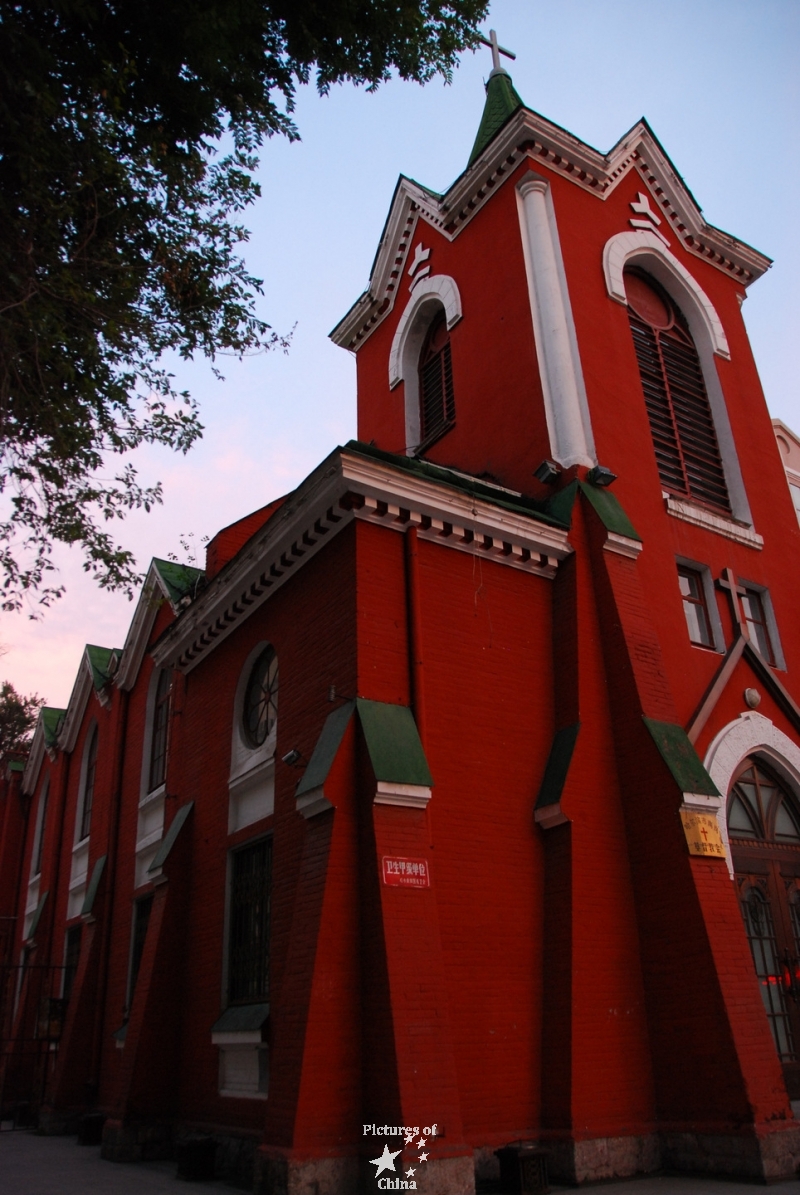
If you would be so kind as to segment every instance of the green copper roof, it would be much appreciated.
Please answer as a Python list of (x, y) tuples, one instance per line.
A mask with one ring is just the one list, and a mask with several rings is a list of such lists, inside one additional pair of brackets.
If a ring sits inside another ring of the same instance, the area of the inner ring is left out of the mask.
[(117, 649), (110, 649), (92, 645), (86, 645), (85, 652), (91, 668), (93, 682), (95, 690), (101, 690), (109, 681), (111, 674), (110, 667), (113, 656), (120, 657), (122, 652)]
[(107, 859), (107, 855), (103, 855), (96, 860), (81, 910), (81, 915), (87, 915), (91, 913), (93, 908), (96, 897)]
[(296, 789), (297, 798), (320, 787), (325, 783), (353, 713), (357, 708), (375, 778), (379, 781), (430, 787), (433, 782), (413, 715), (410, 709), (404, 706), (382, 703), (360, 698), (348, 702), (332, 712), (327, 718), (313, 751), (308, 766)]
[(355, 708), (355, 701), (349, 701), (328, 715), (315, 745), (307, 767), (296, 789), (296, 798), (321, 786), (325, 783)]
[(175, 606), (186, 596), (195, 597), (197, 592), (199, 582), (205, 575), (204, 570), (185, 564), (154, 558), (153, 562), (168, 592), (169, 599)]
[(166, 861), (178, 836), (194, 805), (194, 801), (190, 801), (178, 810), (161, 842), (158, 850), (151, 864), (148, 869), (148, 873), (156, 871), (161, 868)]
[(381, 781), (429, 787), (434, 783), (427, 762), (414, 718), (410, 709), (403, 706), (359, 699), (356, 704), (376, 780)]
[(537, 809), (556, 804), (560, 801), (580, 728), (581, 723), (577, 722), (559, 730), (555, 733), (535, 807)]
[(49, 895), (49, 891), (45, 891), (40, 897), (29, 928), (27, 939), (28, 941), (32, 940), (38, 928), (45, 905)]
[(660, 753), (678, 786), (682, 792), (719, 796), (719, 791), (700, 760), (695, 749), (682, 726), (645, 717), (643, 720)]
[(225, 1010), (212, 1027), (211, 1033), (234, 1032), (249, 1032), (260, 1031), (264, 1025), (269, 1015), (270, 1007), (269, 1003), (258, 1003), (246, 1005), (234, 1005)]
[(579, 488), (595, 510), (601, 521), (607, 530), (633, 540), (641, 540), (618, 499), (608, 488), (596, 486), (584, 481), (579, 481)]
[(48, 707), (41, 708), (41, 716), (46, 747), (52, 747), (56, 745), (57, 736), (60, 725), (66, 713), (65, 709), (60, 709)]
[(524, 107), (524, 103), (514, 88), (510, 76), (504, 71), (493, 71), (486, 86), (486, 101), (478, 132), (468, 162), (469, 167), (489, 144), (507, 121), (519, 108)]

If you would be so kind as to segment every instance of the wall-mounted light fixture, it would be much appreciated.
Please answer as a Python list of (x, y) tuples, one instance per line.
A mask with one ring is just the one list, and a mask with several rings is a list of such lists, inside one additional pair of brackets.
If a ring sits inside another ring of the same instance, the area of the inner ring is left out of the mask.
[(534, 471), (534, 476), (542, 483), (548, 485), (553, 485), (557, 480), (561, 471), (558, 465), (549, 459), (544, 459)]
[(588, 471), (586, 480), (592, 484), (601, 487), (608, 487), (617, 479), (617, 475), (607, 468), (601, 465), (597, 465)]
[(302, 763), (304, 764), (308, 762), (297, 748), (293, 748), (282, 757), (282, 762), (290, 766), (297, 766)]

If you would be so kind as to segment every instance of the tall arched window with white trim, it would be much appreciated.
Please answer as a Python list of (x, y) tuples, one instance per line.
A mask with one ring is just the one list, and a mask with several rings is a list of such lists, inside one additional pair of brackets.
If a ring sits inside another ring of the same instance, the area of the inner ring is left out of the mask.
[(661, 484), (668, 493), (686, 498), (728, 515), (732, 510), (716, 431), (698, 352), (684, 316), (667, 292), (655, 279), (638, 269), (629, 267), (624, 272), (629, 318)]
[(229, 834), (272, 815), (274, 808), (274, 780), (279, 688), (279, 666), (277, 653), (271, 643), (261, 642), (251, 650), (242, 667), (233, 704), (233, 719), (229, 784)]
[(98, 748), (98, 729), (96, 723), (92, 729), (86, 749), (80, 808), (80, 821), (77, 842), (89, 838), (94, 797), (95, 780)]
[(148, 790), (153, 791), (164, 783), (166, 770), (168, 737), (168, 729), (172, 674), (171, 668), (161, 669), (156, 688), (152, 714)]

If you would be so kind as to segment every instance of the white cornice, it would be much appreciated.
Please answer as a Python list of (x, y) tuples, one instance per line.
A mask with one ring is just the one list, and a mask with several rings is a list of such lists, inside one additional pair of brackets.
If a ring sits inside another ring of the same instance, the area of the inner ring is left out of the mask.
[(456, 483), (430, 479), (368, 456), (343, 449), (330, 455), (263, 528), (166, 632), (151, 651), (158, 667), (170, 664), (188, 672), (353, 520), (364, 520), (401, 532), (415, 525), (421, 538), (510, 567), (549, 578), (554, 575), (559, 561), (571, 553), (566, 531), (529, 515), (494, 504), (488, 498), (467, 492)]
[(611, 195), (619, 183), (633, 168), (641, 175), (664, 219), (664, 228), (679, 240), (686, 250), (747, 285), (762, 275), (771, 264), (770, 259), (745, 243), (705, 222), (700, 208), (645, 121), (640, 121), (605, 155), (535, 112), (521, 108), (445, 194), (439, 197), (402, 176), (399, 180), (370, 278), (369, 287), (330, 334), (337, 345), (356, 351), (394, 306), (402, 270), (420, 217), (452, 241), (523, 161), (556, 172), (602, 200)]
[(70, 753), (74, 748), (78, 733), (93, 685), (91, 669), (84, 650), (70, 698), (62, 727), (58, 736), (58, 748)]

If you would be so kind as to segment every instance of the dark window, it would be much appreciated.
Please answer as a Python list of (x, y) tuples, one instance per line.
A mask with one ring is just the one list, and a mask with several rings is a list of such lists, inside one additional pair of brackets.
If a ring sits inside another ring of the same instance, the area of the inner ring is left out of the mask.
[(249, 745), (254, 748), (261, 746), (274, 726), (277, 716), (278, 688), (279, 681), (277, 656), (273, 648), (269, 645), (259, 656), (252, 668), (246, 689), (243, 712), (243, 722), (245, 737)]
[(33, 874), (37, 876), (41, 871), (42, 859), (49, 791), (49, 783), (47, 780), (39, 799), (39, 814), (37, 818), (36, 835), (33, 854), (34, 859)]
[(751, 640), (761, 654), (769, 663), (774, 665), (775, 660), (766, 620), (764, 602), (760, 593), (752, 589), (745, 589), (744, 593), (740, 595), (743, 613)]
[(87, 753), (83, 790), (81, 820), (79, 840), (82, 840), (89, 836), (90, 831), (96, 768), (98, 744), (98, 731), (96, 725), (93, 729)]
[(164, 669), (159, 673), (152, 718), (152, 732), (148, 791), (152, 791), (164, 783), (166, 767), (170, 699), (172, 674), (170, 669)]
[(128, 1010), (132, 1004), (145, 944), (153, 900), (152, 894), (135, 902), (134, 907), (133, 929), (131, 950), (129, 982), (128, 987)]
[(254, 1002), (269, 999), (270, 920), (272, 851), (272, 838), (267, 838), (233, 853), (231, 859), (230, 917), (228, 968), (228, 996), (230, 1002)]
[(689, 637), (692, 643), (713, 647), (713, 640), (702, 577), (699, 571), (687, 567), (679, 566), (678, 571), (680, 589)]
[(455, 411), (450, 341), (444, 310), (440, 312), (429, 328), (420, 354), (419, 373), (420, 420), (420, 441), (419, 450), (426, 448), (452, 427), (455, 422)]
[(65, 944), (64, 975), (63, 980), (62, 997), (66, 1005), (70, 998), (78, 965), (80, 953), (82, 926), (76, 925), (67, 930)]
[(630, 322), (661, 483), (669, 493), (688, 498), (730, 514), (730, 503), (715, 429), (698, 354), (684, 318), (667, 293), (652, 279), (635, 271), (625, 270), (625, 282)]
[(790, 1020), (787, 1011), (785, 996), (780, 981), (781, 969), (770, 902), (766, 894), (753, 887), (742, 901), (742, 908), (747, 933), (763, 1003), (773, 1035), (780, 1061), (793, 1061), (795, 1057)]
[(728, 820), (730, 834), (734, 836), (800, 845), (800, 810), (778, 779), (761, 764), (750, 760), (747, 767), (740, 773), (732, 789), (729, 805)]

